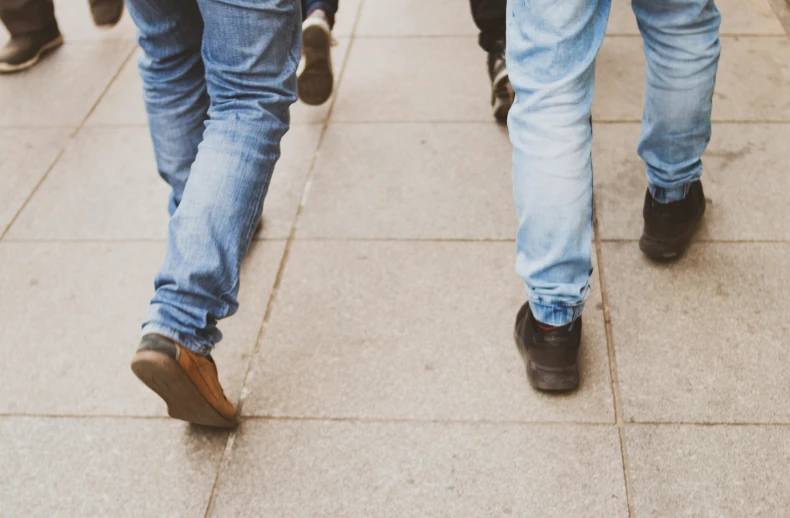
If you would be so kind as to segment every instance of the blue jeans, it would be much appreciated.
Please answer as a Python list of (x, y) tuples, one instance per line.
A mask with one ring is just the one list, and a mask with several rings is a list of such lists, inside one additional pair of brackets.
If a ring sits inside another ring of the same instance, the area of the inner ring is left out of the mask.
[(303, 16), (305, 18), (313, 11), (317, 9), (321, 9), (325, 11), (329, 18), (330, 26), (334, 25), (335, 15), (337, 13), (339, 6), (339, 0), (301, 0)]
[[(525, 281), (531, 308), (537, 321), (556, 326), (569, 323), (580, 315), (589, 290), (593, 210), (592, 135), (591, 110), (594, 86), (595, 60), (603, 40), (610, 10), (610, 0), (509, 0), (507, 24), (507, 57), (509, 76), (517, 96), (508, 121), (513, 150), (514, 193), (518, 222), (516, 273)], [(647, 59), (646, 90), (641, 136), (638, 151), (646, 166), (649, 188), (656, 200), (665, 203), (684, 199), (690, 183), (700, 178), (702, 168), (701, 157), (710, 139), (712, 98), (720, 48), (718, 33), (721, 18), (712, 0), (633, 0), (632, 4), (644, 42), (644, 51)]]
[(280, 149), (280, 142), (289, 125), (289, 107), (297, 99), (295, 73), (300, 55), (300, 6), (298, 0), (127, 0), (128, 9), (138, 28), (138, 41), (143, 52), (138, 63), (158, 171), (172, 188), (169, 205), (170, 219), (165, 259), (155, 279), (155, 291), (142, 332), (166, 335), (198, 354), (207, 354), (222, 337), (216, 322), (237, 312), (240, 267), (262, 212), (263, 202)]

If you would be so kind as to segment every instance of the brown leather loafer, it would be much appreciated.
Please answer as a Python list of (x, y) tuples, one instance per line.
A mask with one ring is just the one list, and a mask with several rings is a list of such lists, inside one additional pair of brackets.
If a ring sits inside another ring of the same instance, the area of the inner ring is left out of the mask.
[(226, 397), (218, 379), (216, 364), (210, 356), (206, 357), (200, 356), (163, 336), (149, 333), (143, 337), (137, 352), (131, 363), (131, 367), (136, 376), (161, 397), (166, 402), (169, 415), (174, 418), (205, 426), (228, 428), (235, 426), (237, 422), (233, 406)]

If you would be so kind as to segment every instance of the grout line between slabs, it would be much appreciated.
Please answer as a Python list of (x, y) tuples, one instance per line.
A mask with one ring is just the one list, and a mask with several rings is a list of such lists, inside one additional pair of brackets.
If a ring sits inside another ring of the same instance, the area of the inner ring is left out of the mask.
[(595, 200), (593, 200), (594, 208), (593, 222), (595, 239), (595, 248), (603, 309), (604, 324), (609, 363), (611, 387), (614, 405), (615, 421), (620, 443), (624, 482), (629, 518), (634, 518), (635, 514), (626, 440), (620, 389), (609, 307), (608, 293), (605, 276), (599, 226)]
[[(608, 421), (531, 421), (484, 419), (471, 419), (449, 418), (445, 419), (413, 418), (406, 417), (396, 418), (350, 416), (342, 417), (322, 416), (260, 415), (243, 415), (243, 422), (267, 421), (278, 422), (342, 422), (368, 424), (466, 425), (497, 426), (567, 426), (590, 427), (617, 427), (616, 423)], [(167, 423), (176, 423), (171, 417), (164, 415), (87, 414), (62, 414), (11, 412), (0, 412), (0, 419), (69, 419), (92, 420), (106, 419), (152, 421), (159, 421)], [(706, 422), (684, 421), (629, 421), (623, 425), (630, 427), (640, 426), (673, 427), (679, 426), (711, 428), (716, 427), (761, 427), (790, 428), (790, 422)]]
[[(248, 361), (244, 376), (236, 411), (237, 419), (241, 416), (246, 395), (248, 382), (256, 359), (260, 352), (262, 340), (269, 322), (290, 254), (291, 247), (295, 239), (298, 222), (305, 204), (312, 180), (315, 174), (317, 159), (327, 131), (344, 76), (345, 71), (348, 65), (355, 40), (356, 30), (365, 1), (362, 0), (358, 6), (345, 57), (334, 84), (334, 90), (326, 116), (322, 126), (298, 208), (294, 218), (277, 273), (253, 350)], [(216, 477), (212, 487), (204, 518), (210, 518), (213, 514), (223, 474), (229, 464), (236, 438), (239, 432), (238, 426), (230, 433), (218, 467)]]
[(55, 158), (46, 170), (44, 174), (34, 187), (28, 196), (9, 222), (0, 236), (0, 242), (2, 242), (20, 215), (24, 210), (59, 161), (71, 141), (76, 137), (98, 105), (102, 101), (112, 85), (118, 77), (129, 60), (135, 52), (136, 46), (132, 45), (127, 55), (122, 61), (110, 80), (109, 80), (92, 106), (81, 122), (69, 135)]

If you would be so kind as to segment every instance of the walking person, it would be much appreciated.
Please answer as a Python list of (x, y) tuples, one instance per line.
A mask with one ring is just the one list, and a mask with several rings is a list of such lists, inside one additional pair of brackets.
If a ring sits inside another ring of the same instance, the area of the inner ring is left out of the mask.
[[(54, 6), (52, 0), (0, 0), (0, 18), (10, 34), (10, 38), (0, 51), (0, 73), (13, 73), (28, 69), (37, 63), (44, 54), (62, 45), (63, 41), (55, 16)], [(100, 27), (107, 28), (117, 24), (123, 14), (123, 0), (90, 0), (91, 13), (95, 24)]]
[[(577, 358), (582, 326), (581, 313), (590, 288), (593, 194), (591, 105), (593, 98), (595, 59), (603, 41), (610, 9), (610, 0), (569, 0), (561, 3), (547, 0), (522, 0), (510, 3), (514, 16), (508, 18), (507, 48), (510, 77), (517, 96), (509, 118), (509, 132), (513, 147), (513, 178), (518, 221), (516, 273), (526, 282), (528, 300), (517, 314), (515, 338), (526, 364), (529, 381), (535, 388), (545, 390), (569, 390), (579, 386)], [(720, 51), (719, 31), (720, 15), (712, 0), (633, 0), (632, 4), (644, 42), (647, 63), (644, 111), (638, 153), (644, 162), (648, 181), (643, 210), (644, 229), (639, 248), (651, 259), (663, 261), (681, 256), (706, 210), (701, 181), (702, 155), (710, 139), (712, 99)]]
[(223, 336), (216, 324), (237, 311), (240, 268), (261, 215), (264, 198), (280, 151), (280, 142), (289, 126), (289, 107), (297, 99), (295, 75), (300, 49), (300, 7), (296, 0), (128, 0), (128, 9), (138, 29), (138, 39), (142, 53), (138, 64), (158, 172), (172, 187), (169, 203), (170, 218), (165, 258), (155, 278), (155, 290), (143, 328), (139, 349), (132, 361), (132, 371), (164, 400), (172, 417), (207, 426), (230, 427), (236, 423), (233, 405), (224, 395), (210, 351)]
[(503, 124), (507, 122), (507, 117), (514, 100), (515, 95), (509, 79), (505, 56), (506, 46), (506, 20), (507, 0), (470, 0), (470, 5), (474, 21), (480, 31), (478, 41), (480, 46), (487, 54), (487, 67), (492, 90), (491, 95), (491, 103), (493, 115), (497, 121)]

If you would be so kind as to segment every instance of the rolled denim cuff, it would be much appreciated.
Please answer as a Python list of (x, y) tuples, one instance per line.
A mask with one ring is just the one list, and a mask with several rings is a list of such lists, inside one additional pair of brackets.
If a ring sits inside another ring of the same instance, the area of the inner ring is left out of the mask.
[(335, 16), (337, 9), (333, 3), (321, 1), (309, 1), (304, 14), (303, 15), (305, 19), (314, 11), (318, 9), (322, 9), (327, 15), (328, 21), (331, 29), (333, 28), (335, 21)]
[(563, 326), (572, 322), (580, 316), (584, 307), (584, 302), (580, 302), (572, 305), (560, 303), (561, 304), (555, 304), (530, 300), (530, 307), (534, 317), (539, 323), (555, 327)]
[(211, 352), (212, 348), (195, 342), (192, 338), (163, 325), (155, 323), (148, 323), (143, 326), (141, 336), (144, 336), (148, 334), (158, 334), (166, 337), (174, 341), (198, 355), (203, 356), (208, 356)]
[(686, 184), (681, 186), (670, 188), (665, 188), (654, 185), (650, 185), (649, 188), (650, 193), (655, 200), (660, 203), (666, 204), (683, 200), (689, 192), (690, 184)]

